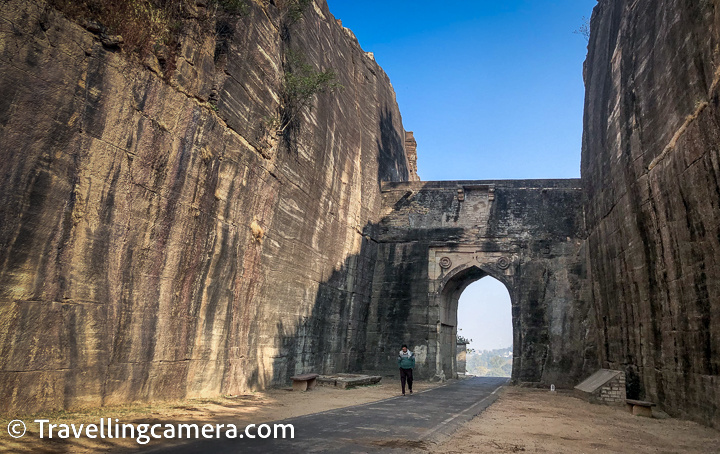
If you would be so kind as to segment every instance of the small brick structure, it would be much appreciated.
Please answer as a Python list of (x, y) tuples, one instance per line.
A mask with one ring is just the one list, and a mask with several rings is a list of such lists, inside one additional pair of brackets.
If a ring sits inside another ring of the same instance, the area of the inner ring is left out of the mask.
[(593, 403), (612, 405), (626, 405), (626, 384), (625, 373), (621, 371), (605, 369), (600, 369), (588, 378), (574, 388), (574, 393), (578, 397)]

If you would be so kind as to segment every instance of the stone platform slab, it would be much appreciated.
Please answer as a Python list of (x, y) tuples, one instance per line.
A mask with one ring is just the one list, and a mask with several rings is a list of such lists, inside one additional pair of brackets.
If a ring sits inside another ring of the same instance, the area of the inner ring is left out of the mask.
[(335, 387), (344, 389), (362, 386), (374, 385), (380, 382), (382, 378), (381, 376), (376, 376), (357, 374), (336, 374), (332, 375), (322, 375), (317, 378), (318, 385), (323, 386)]

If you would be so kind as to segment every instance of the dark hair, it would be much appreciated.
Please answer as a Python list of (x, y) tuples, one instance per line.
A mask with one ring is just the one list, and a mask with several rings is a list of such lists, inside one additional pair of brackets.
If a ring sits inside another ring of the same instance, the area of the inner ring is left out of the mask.
[(406, 344), (403, 344), (401, 348), (408, 348)]

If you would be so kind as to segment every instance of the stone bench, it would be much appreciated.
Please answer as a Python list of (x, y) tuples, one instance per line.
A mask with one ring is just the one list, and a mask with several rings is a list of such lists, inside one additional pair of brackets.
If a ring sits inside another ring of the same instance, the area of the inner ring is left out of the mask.
[(319, 374), (312, 373), (307, 374), (299, 375), (291, 377), (293, 381), (293, 391), (306, 391), (314, 389), (316, 385), (316, 380)]
[(652, 417), (652, 407), (656, 405), (655, 403), (630, 399), (626, 399), (627, 407), (630, 413), (637, 416)]

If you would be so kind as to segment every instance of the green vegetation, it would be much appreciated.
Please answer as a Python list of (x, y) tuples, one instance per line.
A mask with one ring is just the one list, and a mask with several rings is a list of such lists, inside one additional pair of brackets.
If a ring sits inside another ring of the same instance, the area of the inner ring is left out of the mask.
[[(165, 78), (169, 81), (175, 69), (176, 57), (182, 36), (186, 31), (186, 23), (191, 19), (197, 21), (202, 33), (212, 34), (216, 40), (215, 57), (216, 64), (229, 52), (229, 43), (233, 38), (238, 21), (232, 17), (249, 15), (251, 8), (250, 0), (209, 0), (204, 14), (191, 0), (48, 0), (50, 5), (105, 39), (120, 34), (123, 51), (144, 58), (150, 53), (156, 54)], [(297, 145), (300, 124), (297, 120), (302, 112), (313, 108), (314, 97), (318, 94), (344, 88), (336, 81), (336, 72), (331, 68), (319, 70), (307, 62), (303, 53), (292, 49), (290, 31), (292, 25), (301, 20), (313, 0), (280, 0), (279, 5), (282, 12), (281, 21), (283, 68), (280, 91), (281, 101), (277, 114), (262, 120), (270, 135), (282, 135), (287, 146)], [(210, 110), (217, 111), (217, 100), (209, 103)]]
[(489, 350), (485, 350), (478, 352), (468, 352), (466, 360), (466, 369), (467, 373), (478, 376), (493, 377), (510, 377), (512, 372), (512, 362), (513, 346), (503, 349)]
[(263, 122), (267, 129), (282, 135), (286, 146), (291, 149), (297, 146), (299, 129), (298, 117), (301, 112), (312, 109), (315, 95), (344, 88), (339, 83), (335, 82), (336, 76), (334, 69), (330, 68), (323, 71), (319, 71), (306, 61), (305, 56), (300, 50), (293, 50), (291, 43), (291, 31), (295, 23), (301, 20), (308, 7), (312, 4), (313, 0), (282, 0), (279, 6), (281, 13), (281, 33), (283, 60), (283, 73), (281, 91), (281, 100), (277, 116), (266, 118)]
[(312, 3), (312, 0), (289, 0), (286, 5), (287, 17), (289, 22), (292, 23), (299, 21), (302, 17), (306, 8)]
[(173, 40), (173, 34), (179, 29), (183, 13), (183, 2), (168, 0), (85, 0), (81, 1), (67, 0), (49, 0), (50, 4), (71, 18), (83, 23), (85, 21), (94, 21), (100, 26), (104, 33), (122, 35), (124, 42), (124, 47), (131, 51), (147, 51), (155, 44), (170, 44)]
[(237, 15), (244, 16), (250, 13), (250, 8), (246, 1), (248, 0), (213, 0), (211, 6), (214, 4), (215, 7), (220, 9), (230, 15)]
[(292, 31), (296, 23), (300, 21), (313, 0), (281, 0), (278, 4), (281, 14), (280, 26), (281, 50), (283, 57), (283, 75), (281, 80), (280, 101), (277, 114), (263, 119), (264, 141), (267, 148), (273, 148), (280, 137), (287, 150), (297, 150), (302, 132), (299, 117), (302, 112), (313, 108), (313, 102), (315, 95), (329, 91), (341, 90), (345, 87), (335, 82), (336, 76), (334, 69), (330, 68), (320, 71), (306, 61), (305, 56), (297, 47), (292, 45)]
[[(169, 50), (168, 56), (169, 69), (172, 70), (175, 50), (183, 29), (183, 23), (191, 16), (190, 11), (196, 7), (186, 0), (48, 0), (49, 4), (70, 18), (82, 24), (95, 23), (102, 34), (123, 36), (123, 49), (128, 52), (143, 55), (157, 50), (159, 46), (167, 46)], [(246, 15), (251, 11), (247, 0), (209, 0), (207, 14), (199, 16), (200, 27), (205, 27), (205, 33), (212, 33), (215, 20), (220, 17)]]
[(279, 124), (278, 132), (284, 132), (294, 121), (301, 112), (306, 109), (312, 109), (312, 100), (316, 94), (344, 88), (339, 83), (335, 82), (336, 75), (332, 68), (323, 71), (319, 71), (305, 61), (304, 55), (300, 52), (289, 50), (286, 53), (285, 71), (283, 81), (281, 96), (282, 101), (280, 119), (278, 120), (273, 119), (272, 123)]

